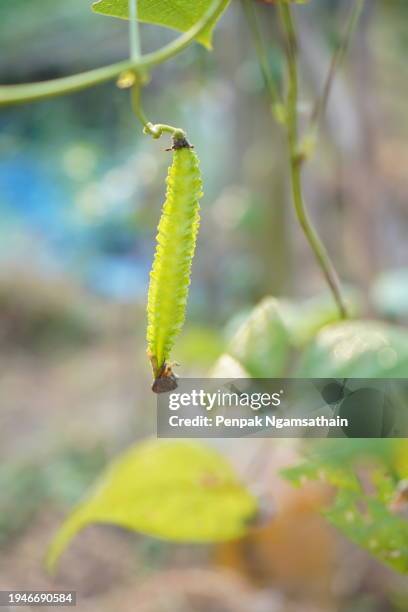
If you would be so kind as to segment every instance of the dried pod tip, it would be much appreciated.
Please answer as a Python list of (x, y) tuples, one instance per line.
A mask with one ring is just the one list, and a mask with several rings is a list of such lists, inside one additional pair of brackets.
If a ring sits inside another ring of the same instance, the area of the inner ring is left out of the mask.
[(188, 141), (185, 135), (180, 133), (176, 133), (173, 137), (173, 139), (172, 150), (176, 150), (184, 148), (193, 148), (193, 147)]
[(175, 390), (178, 386), (177, 381), (177, 377), (173, 372), (171, 366), (167, 364), (164, 364), (154, 381), (152, 387), (152, 391), (156, 393), (163, 393)]

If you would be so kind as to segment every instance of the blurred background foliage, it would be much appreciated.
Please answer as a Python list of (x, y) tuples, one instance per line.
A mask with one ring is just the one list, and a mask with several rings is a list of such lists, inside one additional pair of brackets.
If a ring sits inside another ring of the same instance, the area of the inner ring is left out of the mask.
[[(41, 565), (46, 541), (70, 506), (78, 500), (110, 458), (127, 445), (153, 431), (155, 399), (149, 391), (150, 373), (145, 356), (145, 310), (146, 289), (169, 156), (164, 144), (144, 137), (131, 111), (127, 94), (110, 83), (70, 96), (0, 111), (0, 582), (10, 587), (37, 588), (51, 584)], [(268, 100), (239, 2), (234, 0), (216, 29), (212, 54), (197, 45), (153, 72), (143, 99), (150, 119), (185, 127), (200, 156), (205, 180), (201, 227), (186, 328), (174, 352), (184, 375), (203, 375), (232, 340), (239, 325), (265, 295), (304, 300), (304, 326), (295, 329), (300, 347), (321, 324), (313, 315), (320, 307), (332, 321), (322, 280), (290, 208), (283, 135), (271, 118)], [(324, 526), (314, 511), (327, 493), (316, 487), (293, 492), (276, 478), (276, 466), (297, 459), (292, 445), (271, 449), (270, 487), (279, 503), (278, 523), (251, 542), (251, 558), (239, 547), (225, 550), (169, 545), (112, 530), (90, 529), (66, 556), (57, 584), (76, 587), (85, 598), (82, 610), (131, 610), (164, 611), (158, 591), (164, 588), (172, 610), (379, 610), (406, 610), (407, 596), (401, 581)], [(306, 194), (312, 214), (342, 276), (359, 303), (362, 314), (404, 324), (408, 319), (408, 251), (407, 247), (408, 131), (407, 3), (402, 0), (369, 0), (358, 32), (334, 88), (316, 156), (305, 172)], [(64, 2), (14, 0), (0, 3), (0, 80), (2, 84), (40, 80), (66, 75), (121, 59), (128, 55), (127, 23), (91, 13), (88, 0)], [(315, 0), (296, 10), (300, 29), (303, 102), (305, 118), (322, 80), (350, 4), (349, 0)], [(273, 6), (257, 3), (275, 79), (282, 79), (282, 57), (279, 31)], [(175, 35), (161, 28), (142, 26), (144, 51), (156, 48)], [(300, 550), (295, 535), (302, 520), (302, 538), (321, 553), (313, 560)], [(243, 442), (227, 450), (235, 460), (242, 454)]]

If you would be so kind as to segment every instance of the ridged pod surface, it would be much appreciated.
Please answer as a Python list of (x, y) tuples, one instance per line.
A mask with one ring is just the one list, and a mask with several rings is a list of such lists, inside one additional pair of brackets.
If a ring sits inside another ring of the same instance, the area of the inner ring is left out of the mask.
[(147, 333), (148, 353), (152, 363), (155, 377), (159, 377), (169, 358), (177, 336), (184, 322), (190, 282), (191, 268), (199, 225), (199, 201), (202, 196), (202, 183), (198, 157), (185, 140), (185, 145), (173, 147), (173, 161), (168, 173), (166, 198), (158, 228), (156, 251), (150, 277), (147, 311), (148, 322)]

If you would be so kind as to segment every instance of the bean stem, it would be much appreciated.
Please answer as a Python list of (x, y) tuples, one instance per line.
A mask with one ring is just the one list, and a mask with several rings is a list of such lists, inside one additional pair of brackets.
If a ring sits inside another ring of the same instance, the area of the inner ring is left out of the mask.
[(138, 0), (128, 0), (129, 24), (129, 37), (130, 59), (133, 61), (139, 61), (141, 54), (141, 44), (139, 28), (138, 13)]
[(203, 16), (193, 27), (170, 43), (155, 51), (141, 56), (137, 60), (129, 59), (106, 66), (66, 77), (33, 83), (0, 86), (0, 106), (4, 106), (28, 103), (74, 92), (100, 84), (117, 78), (122, 72), (131, 71), (142, 74), (144, 70), (162, 63), (177, 55), (192, 43), (196, 37), (204, 31), (221, 9), (226, 0), (215, 0)]
[(288, 83), (287, 105), (286, 120), (292, 194), (295, 211), (300, 225), (320, 267), (323, 275), (330, 289), (339, 310), (340, 318), (347, 318), (348, 314), (344, 299), (343, 300), (340, 284), (337, 273), (328, 253), (317, 232), (308, 214), (305, 204), (302, 186), (302, 167), (303, 159), (299, 149), (298, 110), (298, 65), (297, 61), (298, 47), (296, 30), (290, 5), (283, 0), (279, 0), (279, 10), (282, 26), (286, 36), (286, 48)]
[(268, 58), (264, 42), (261, 33), (255, 8), (255, 4), (253, 0), (241, 0), (246, 17), (248, 25), (251, 31), (260, 69), (268, 92), (273, 105), (279, 103), (279, 93), (269, 66)]

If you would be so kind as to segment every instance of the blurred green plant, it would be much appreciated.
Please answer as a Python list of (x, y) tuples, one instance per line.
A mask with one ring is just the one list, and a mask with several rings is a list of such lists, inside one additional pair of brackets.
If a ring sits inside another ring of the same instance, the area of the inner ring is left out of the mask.
[(405, 440), (360, 440), (333, 440), (314, 445), (305, 463), (299, 466), (287, 469), (283, 472), (284, 476), (298, 486), (309, 480), (318, 480), (326, 482), (334, 488), (334, 501), (322, 511), (324, 516), (349, 539), (363, 548), (381, 561), (399, 572), (408, 573), (408, 523), (406, 518), (408, 507), (408, 448)]
[(297, 377), (360, 378), (405, 378), (408, 371), (408, 330), (384, 323), (367, 321), (357, 321), (340, 323), (322, 330), (315, 338), (302, 356), (299, 364), (294, 373)]
[(88, 310), (84, 304), (70, 287), (58, 282), (52, 283), (40, 278), (31, 278), (27, 275), (20, 273), (0, 277), (0, 301), (1, 319), (0, 344), (9, 347), (13, 345), (43, 351), (67, 347), (74, 347), (86, 344), (94, 340), (102, 333), (103, 327), (95, 318), (90, 316)]
[(0, 468), (0, 488), (1, 492), (0, 501), (0, 546), (5, 546), (9, 540), (18, 534), (21, 534), (26, 525), (28, 525), (43, 504), (47, 496), (47, 486), (42, 474), (36, 465), (17, 465), (9, 464)]
[[(158, 537), (178, 541), (216, 541), (240, 538), (250, 527), (250, 518), (256, 515), (257, 502), (237, 480), (221, 455), (201, 445), (177, 442), (151, 441), (135, 447), (120, 457), (102, 477), (93, 492), (69, 517), (52, 543), (48, 557), (48, 566), (52, 567), (73, 536), (88, 524), (94, 522), (111, 523)], [(323, 297), (320, 306), (314, 301), (313, 316), (308, 319), (304, 315), (310, 308), (310, 302), (298, 304), (266, 298), (251, 313), (232, 337), (226, 354), (219, 361), (229, 356), (233, 364), (254, 377), (280, 377), (284, 376), (341, 378), (349, 376), (369, 378), (406, 377), (408, 370), (408, 332), (391, 325), (365, 321), (338, 322), (338, 310)], [(339, 491), (335, 501), (324, 513), (328, 520), (353, 541), (361, 545), (385, 563), (402, 572), (408, 572), (408, 525), (405, 518), (392, 510), (392, 503), (408, 475), (408, 449), (405, 441), (369, 439), (329, 440), (315, 448), (303, 465), (285, 471), (285, 476), (297, 484), (307, 479), (321, 479)], [(367, 494), (359, 476), (357, 467), (362, 461), (376, 464), (370, 475), (373, 479), (374, 492)], [(408, 510), (408, 501), (401, 509)]]
[(78, 448), (68, 448), (59, 450), (55, 455), (48, 456), (45, 462), (29, 463), (4, 463), (0, 468), (0, 546), (4, 547), (15, 537), (21, 535), (26, 527), (31, 524), (38, 512), (47, 506), (67, 507), (77, 502), (84, 493), (98, 473), (106, 463), (106, 454), (100, 446), (85, 450)]
[[(254, 378), (264, 378), (291, 376), (304, 376), (297, 364), (302, 357), (304, 348), (306, 356), (311, 349), (310, 344), (321, 329), (330, 324), (339, 322), (339, 314), (335, 304), (326, 294), (298, 303), (288, 300), (278, 300), (272, 297), (265, 297), (242, 322), (233, 334), (226, 347), (226, 354), (231, 356)], [(350, 311), (357, 315), (359, 309), (358, 300), (354, 294), (350, 293), (348, 301)], [(319, 377), (319, 363), (314, 372), (307, 375)], [(326, 374), (334, 377), (336, 374)]]
[(206, 368), (210, 367), (220, 355), (224, 348), (224, 343), (220, 335), (218, 330), (211, 327), (201, 325), (199, 326), (189, 324), (183, 331), (179, 339), (177, 347), (177, 358), (183, 363), (192, 364)]

